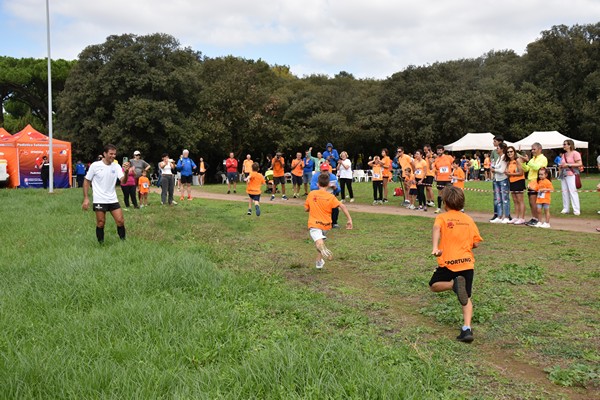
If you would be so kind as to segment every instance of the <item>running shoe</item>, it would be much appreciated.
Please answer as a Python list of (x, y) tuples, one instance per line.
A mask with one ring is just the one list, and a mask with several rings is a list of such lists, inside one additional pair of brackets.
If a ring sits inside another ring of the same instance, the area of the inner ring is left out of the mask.
[(321, 260), (316, 262), (316, 266), (315, 264), (316, 269), (322, 269), (324, 266), (325, 262), (322, 258)]
[(467, 343), (471, 343), (474, 339), (473, 334), (471, 329), (462, 330), (462, 328), (458, 337), (457, 335), (457, 340), (463, 342)]

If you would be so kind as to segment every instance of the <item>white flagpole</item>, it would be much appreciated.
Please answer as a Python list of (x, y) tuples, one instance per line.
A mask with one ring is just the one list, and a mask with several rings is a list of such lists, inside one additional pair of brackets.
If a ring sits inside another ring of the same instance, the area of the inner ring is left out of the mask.
[(53, 193), (54, 185), (53, 155), (53, 125), (52, 96), (51, 68), (50, 23), (49, 0), (46, 0), (47, 40), (48, 59), (47, 57), (48, 65), (47, 67), (48, 71), (48, 119), (49, 141), (49, 193)]

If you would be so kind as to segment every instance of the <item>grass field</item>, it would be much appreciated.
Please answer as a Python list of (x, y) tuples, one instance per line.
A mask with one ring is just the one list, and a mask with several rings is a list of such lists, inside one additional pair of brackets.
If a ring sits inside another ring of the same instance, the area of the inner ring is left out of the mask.
[[(475, 211), (489, 213), (491, 218), (493, 211), (493, 199), (492, 182), (471, 181), (465, 183), (466, 206), (469, 211)], [(600, 210), (600, 194), (596, 192), (596, 186), (600, 181), (600, 174), (582, 175), (582, 190), (586, 191), (579, 194), (581, 206), (581, 216), (585, 218), (598, 218), (597, 212)], [(353, 186), (356, 203), (369, 204), (373, 203), (372, 185), (370, 182), (353, 183)], [(560, 214), (562, 207), (562, 195), (559, 191), (552, 194), (551, 214), (552, 218), (556, 218), (573, 217), (572, 213), (566, 216)], [(200, 190), (216, 193), (226, 193), (227, 189), (227, 184), (213, 184), (204, 186)], [(393, 197), (393, 188), (398, 187), (399, 183), (389, 183), (389, 197), (390, 203), (386, 207), (400, 204), (400, 200)], [(238, 193), (245, 193), (245, 183), (238, 183)], [(560, 180), (552, 180), (554, 189), (560, 191)], [(291, 198), (292, 190), (292, 184), (286, 184), (286, 192)], [(437, 189), (434, 188), (434, 202), (437, 202)], [(529, 215), (529, 206), (527, 203), (526, 208), (526, 215)], [(514, 210), (514, 205), (511, 197), (511, 209)], [(305, 193), (302, 188), (301, 193)]]
[(598, 236), (560, 231), (519, 230), (488, 224), (479, 225), (485, 242), (476, 251), (474, 342), (471, 346), (454, 341), (462, 317), (455, 295), (430, 293), (426, 287), (435, 262), (429, 254), (431, 221), (416, 217), (353, 214), (356, 230), (332, 232), (330, 246), (336, 257), (320, 272), (313, 268), (314, 249), (306, 234), (306, 214), (299, 208), (264, 204), (262, 217), (245, 216), (245, 204), (194, 199), (176, 207), (159, 207), (159, 195), (151, 194), (151, 207), (126, 213), (127, 242), (119, 242), (114, 224), (108, 217), (106, 243), (100, 247), (95, 241), (93, 213), (80, 211), (81, 192), (74, 188), (50, 194), (33, 190), (1, 190), (0, 239), (2, 246), (0, 293), (0, 398), (333, 398), (403, 398), (426, 399), (483, 398), (592, 398), (600, 396), (600, 284)]

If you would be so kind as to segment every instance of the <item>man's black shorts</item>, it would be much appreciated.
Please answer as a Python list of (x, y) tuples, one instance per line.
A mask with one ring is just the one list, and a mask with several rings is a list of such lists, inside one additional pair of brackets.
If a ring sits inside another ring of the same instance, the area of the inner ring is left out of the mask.
[(117, 202), (115, 203), (93, 203), (93, 210), (96, 212), (110, 212), (121, 208), (119, 203)]
[(273, 183), (276, 185), (280, 184), (285, 185), (286, 181), (285, 175), (280, 177), (273, 177)]
[(180, 182), (183, 184), (192, 184), (193, 180), (193, 176), (192, 175), (186, 176), (181, 175)]
[(459, 276), (463, 276), (465, 278), (466, 286), (466, 290), (469, 297), (471, 297), (472, 285), (474, 273), (474, 269), (470, 269), (456, 272), (452, 271), (447, 268), (438, 266), (434, 272), (429, 283), (429, 287), (430, 286), (437, 282), (447, 282), (452, 281), (455, 277)]
[(293, 185), (302, 185), (303, 181), (301, 176), (292, 175), (292, 181)]

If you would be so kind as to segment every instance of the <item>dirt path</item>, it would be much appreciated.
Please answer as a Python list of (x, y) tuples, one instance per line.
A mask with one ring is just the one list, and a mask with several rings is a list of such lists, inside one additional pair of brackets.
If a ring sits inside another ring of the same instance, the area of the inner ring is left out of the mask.
[[(376, 206), (353, 203), (346, 203), (346, 205), (351, 211), (356, 212), (410, 216), (418, 216), (428, 218), (434, 218), (436, 214), (431, 209), (431, 212), (420, 212), (393, 205)], [(587, 219), (581, 218), (556, 218), (551, 220), (552, 229), (579, 232), (596, 233), (596, 227), (600, 227), (600, 220)], [(245, 194), (224, 194), (206, 192), (193, 187), (192, 192), (194, 197), (207, 199), (246, 202), (248, 198)], [(263, 205), (272, 205), (293, 206), (298, 207), (304, 205), (304, 200), (291, 198), (287, 201), (282, 201), (279, 195), (273, 202), (269, 201), (269, 197), (264, 195)], [(467, 212), (477, 223), (489, 223), (490, 213), (472, 212)], [(153, 187), (153, 192), (160, 193), (159, 189)], [(519, 226), (518, 229), (530, 229), (529, 227)]]

